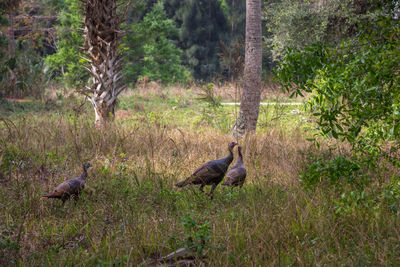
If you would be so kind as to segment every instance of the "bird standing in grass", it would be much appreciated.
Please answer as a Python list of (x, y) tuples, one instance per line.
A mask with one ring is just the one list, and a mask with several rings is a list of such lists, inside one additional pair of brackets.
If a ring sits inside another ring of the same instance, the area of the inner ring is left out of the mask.
[(63, 203), (71, 197), (73, 197), (76, 202), (79, 197), (80, 192), (84, 189), (85, 183), (88, 175), (87, 171), (91, 165), (89, 162), (83, 165), (83, 173), (78, 177), (64, 181), (64, 182), (58, 185), (52, 193), (48, 194), (42, 196), (42, 199), (47, 198), (57, 198), (62, 200)]
[(238, 186), (242, 187), (244, 183), (247, 173), (246, 169), (243, 163), (243, 159), (241, 151), (243, 147), (239, 146), (238, 147), (238, 154), (239, 156), (237, 161), (235, 165), (231, 167), (226, 175), (227, 179), (221, 184), (224, 186), (231, 186), (235, 187)]
[(213, 193), (216, 187), (223, 179), (227, 171), (229, 166), (233, 160), (233, 154), (232, 149), (238, 144), (234, 142), (230, 142), (228, 146), (229, 154), (227, 157), (211, 161), (208, 162), (202, 165), (193, 172), (193, 174), (186, 179), (180, 182), (175, 185), (177, 187), (183, 187), (190, 184), (200, 185), (200, 191), (204, 192), (203, 188), (207, 185), (211, 185), (212, 187), (209, 196), (213, 199)]

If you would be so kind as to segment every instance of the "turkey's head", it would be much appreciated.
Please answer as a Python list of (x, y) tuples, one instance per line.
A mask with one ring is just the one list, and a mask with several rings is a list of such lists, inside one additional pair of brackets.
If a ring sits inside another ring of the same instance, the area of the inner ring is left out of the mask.
[(90, 168), (88, 167), (91, 167), (91, 164), (88, 162), (83, 165), (85, 166), (83, 166), (85, 171), (86, 171)]
[(239, 144), (235, 142), (230, 142), (232, 143), (229, 143), (228, 147), (229, 151), (232, 151), (235, 146)]

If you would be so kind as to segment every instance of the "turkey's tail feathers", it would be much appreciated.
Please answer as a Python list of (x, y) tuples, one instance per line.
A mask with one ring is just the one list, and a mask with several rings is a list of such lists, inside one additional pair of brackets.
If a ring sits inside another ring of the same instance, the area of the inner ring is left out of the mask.
[(229, 180), (224, 182), (220, 185), (225, 186), (231, 186), (232, 184)]
[(231, 186), (235, 185), (236, 181), (236, 180), (231, 177), (228, 176), (226, 180), (220, 185), (225, 186)]
[(191, 180), (192, 177), (189, 177), (184, 180), (175, 184), (176, 187), (183, 187), (189, 184), (190, 184)]
[(61, 193), (59, 192), (53, 192), (42, 196), (41, 199), (52, 198), (61, 198)]

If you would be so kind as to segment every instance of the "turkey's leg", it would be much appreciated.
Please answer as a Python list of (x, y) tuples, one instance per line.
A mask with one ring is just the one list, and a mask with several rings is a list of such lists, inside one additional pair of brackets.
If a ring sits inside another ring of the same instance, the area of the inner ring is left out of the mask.
[(213, 184), (211, 190), (209, 194), (210, 198), (213, 199), (213, 193), (215, 189), (217, 186), (217, 184)]
[(203, 184), (201, 184), (201, 186), (199, 188), (200, 191), (206, 194), (207, 194), (203, 189), (205, 185)]

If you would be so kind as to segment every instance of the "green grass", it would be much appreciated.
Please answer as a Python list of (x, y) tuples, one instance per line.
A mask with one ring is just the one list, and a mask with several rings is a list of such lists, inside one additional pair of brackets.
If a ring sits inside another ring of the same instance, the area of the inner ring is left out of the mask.
[(53, 103), (48, 105), (43, 104), (41, 101), (33, 100), (26, 100), (23, 102), (10, 102), (4, 99), (0, 99), (0, 116), (7, 116), (19, 114), (36, 113), (43, 111), (46, 111), (53, 110), (57, 107)]
[[(317, 186), (305, 187), (298, 177), (311, 166), (343, 166), (328, 164), (312, 165), (311, 157), (329, 160), (343, 154), (344, 145), (340, 151), (326, 149), (326, 139), (319, 150), (307, 141), (316, 132), (311, 117), (301, 108), (290, 106), (271, 106), (261, 109), (258, 132), (241, 140), (248, 177), (242, 190), (217, 187), (213, 202), (193, 186), (176, 190), (173, 184), (189, 175), (195, 168), (206, 161), (224, 156), (227, 152), (227, 143), (233, 139), (228, 133), (234, 121), (237, 110), (233, 107), (212, 108), (193, 98), (164, 93), (160, 94), (136, 94), (121, 99), (117, 116), (115, 126), (105, 132), (99, 132), (93, 126), (93, 112), (91, 106), (72, 101), (51, 110), (15, 114), (7, 113), (0, 125), (0, 210), (0, 265), (43, 266), (136, 266), (148, 259), (167, 254), (191, 242), (201, 246), (205, 255), (203, 263), (212, 266), (361, 265), (398, 265), (400, 261), (400, 225), (399, 220), (400, 186), (397, 176), (390, 171), (362, 173), (370, 176), (371, 181), (361, 188), (341, 180), (334, 184), (328, 183), (329, 169), (318, 172), (324, 175)], [(86, 189), (76, 205), (71, 201), (62, 206), (60, 201), (41, 200), (39, 196), (50, 191), (63, 180), (79, 175), (84, 161), (92, 162)]]

